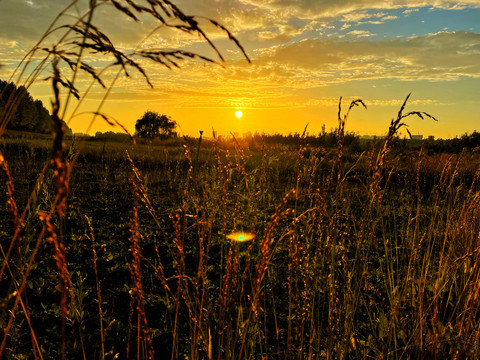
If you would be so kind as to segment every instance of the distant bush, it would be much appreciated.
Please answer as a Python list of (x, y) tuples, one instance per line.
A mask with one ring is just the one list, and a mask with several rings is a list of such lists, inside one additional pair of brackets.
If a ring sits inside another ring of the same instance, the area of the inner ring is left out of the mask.
[(127, 142), (131, 141), (129, 135), (125, 133), (121, 133), (110, 131), (106, 131), (108, 132), (96, 132), (95, 136), (93, 137), (88, 138), (88, 140), (93, 141), (110, 141)]

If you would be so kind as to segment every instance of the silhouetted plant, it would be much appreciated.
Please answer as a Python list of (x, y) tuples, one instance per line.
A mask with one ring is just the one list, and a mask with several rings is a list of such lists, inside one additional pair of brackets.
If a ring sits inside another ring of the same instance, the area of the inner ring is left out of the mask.
[(167, 115), (161, 115), (156, 112), (148, 111), (147, 110), (141, 118), (136, 121), (135, 128), (136, 132), (135, 133), (136, 136), (147, 139), (152, 139), (156, 137), (163, 138), (168, 138), (172, 136), (176, 136), (176, 132), (174, 131), (177, 125), (175, 121), (170, 119)]

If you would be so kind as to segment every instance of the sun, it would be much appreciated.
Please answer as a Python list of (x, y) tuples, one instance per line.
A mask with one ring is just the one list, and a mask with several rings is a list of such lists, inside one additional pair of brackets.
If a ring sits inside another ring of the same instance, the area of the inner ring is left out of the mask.
[(243, 112), (239, 110), (235, 113), (235, 114), (237, 118), (241, 118), (243, 116)]
[(229, 239), (238, 242), (246, 242), (251, 240), (255, 238), (255, 235), (251, 233), (239, 232), (234, 232), (226, 236)]

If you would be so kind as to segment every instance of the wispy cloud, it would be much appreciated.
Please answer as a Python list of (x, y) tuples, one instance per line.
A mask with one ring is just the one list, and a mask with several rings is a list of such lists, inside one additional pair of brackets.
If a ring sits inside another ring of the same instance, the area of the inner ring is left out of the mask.
[[(480, 72), (480, 65), (477, 58), (480, 45), (480, 34), (464, 32), (441, 32), (418, 37), (402, 38), (375, 41), (322, 39), (312, 40), (307, 40), (291, 45), (278, 47), (272, 54), (259, 58), (257, 62), (261, 67), (265, 65), (285, 67), (300, 70), (308, 70), (314, 73), (332, 72), (336, 75), (334, 80), (330, 76), (324, 78), (325, 81), (343, 81), (366, 78), (397, 78), (403, 80), (447, 80), (456, 79), (462, 76), (477, 77)], [(351, 31), (351, 35), (370, 35), (360, 31)]]
[(462, 9), (466, 7), (480, 7), (480, 3), (476, 0), (462, 0), (458, 1), (442, 0), (438, 0), (434, 2), (422, 0), (400, 0), (395, 2), (388, 0), (291, 0), (240, 0), (241, 2), (264, 9), (271, 11), (277, 11), (281, 9), (290, 15), (305, 17), (335, 17), (361, 10), (367, 10), (371, 9), (382, 10), (386, 10), (407, 8), (429, 7), (447, 9)]
[(403, 14), (408, 16), (409, 15), (412, 13), (420, 11), (419, 10), (418, 8), (414, 8), (412, 9), (407, 9), (403, 11)]
[(365, 30), (354, 30), (349, 32), (348, 31), (348, 35), (350, 35), (358, 37), (370, 37), (375, 35), (370, 32)]
[(272, 105), (276, 102), (282, 106), (290, 106), (309, 103), (312, 99), (300, 97), (296, 99), (294, 94), (304, 90), (365, 80), (434, 81), (452, 81), (462, 78), (480, 78), (480, 65), (477, 60), (480, 52), (480, 34), (464, 32), (443, 32), (424, 36), (372, 41), (356, 38), (350, 40), (340, 39), (327, 39), (307, 40), (294, 44), (278, 46), (260, 53), (251, 66), (244, 62), (230, 63), (226, 69), (215, 66), (206, 66), (188, 63), (183, 70), (189, 74), (187, 82), (183, 72), (151, 72), (154, 83), (164, 94), (176, 94), (182, 106), (206, 106), (213, 103), (219, 106), (231, 106), (231, 98), (241, 98), (252, 107)]

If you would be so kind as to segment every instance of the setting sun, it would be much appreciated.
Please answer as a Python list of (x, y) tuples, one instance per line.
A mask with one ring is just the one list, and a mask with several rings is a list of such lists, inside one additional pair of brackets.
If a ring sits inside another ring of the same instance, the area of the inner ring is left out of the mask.
[(241, 232), (234, 232), (226, 236), (228, 239), (239, 242), (246, 242), (251, 240), (255, 238), (255, 235), (251, 233)]
[(243, 112), (239, 110), (235, 113), (235, 114), (237, 118), (241, 118), (243, 116)]

